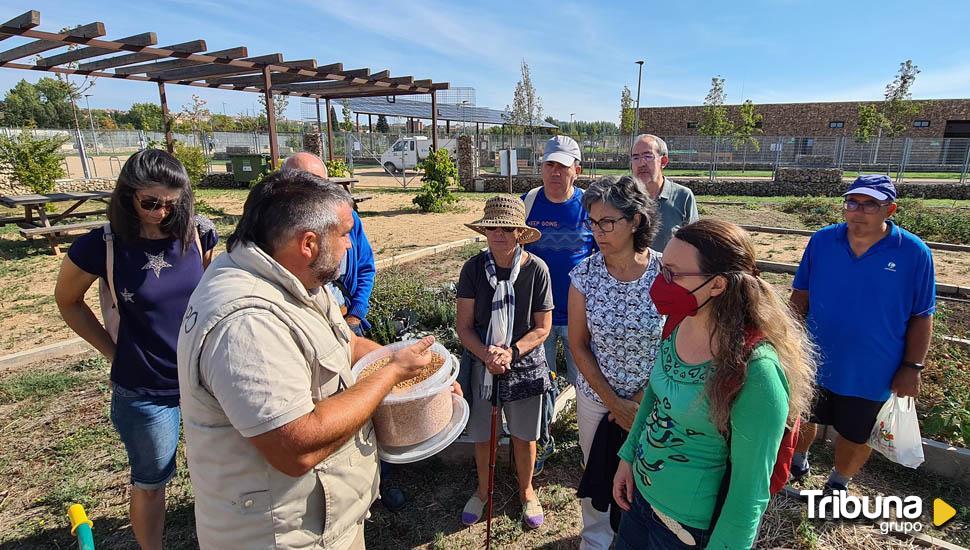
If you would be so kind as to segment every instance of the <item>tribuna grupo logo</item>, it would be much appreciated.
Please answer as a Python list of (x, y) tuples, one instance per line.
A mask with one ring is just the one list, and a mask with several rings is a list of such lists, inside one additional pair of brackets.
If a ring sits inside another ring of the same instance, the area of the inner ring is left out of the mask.
[(876, 497), (850, 495), (844, 491), (838, 491), (827, 493), (820, 490), (802, 490), (801, 495), (808, 498), (808, 518), (813, 519), (857, 519), (862, 517), (879, 522), (880, 533), (898, 532), (905, 533), (922, 531), (923, 526), (920, 520), (923, 512), (923, 499), (917, 496), (874, 496)]

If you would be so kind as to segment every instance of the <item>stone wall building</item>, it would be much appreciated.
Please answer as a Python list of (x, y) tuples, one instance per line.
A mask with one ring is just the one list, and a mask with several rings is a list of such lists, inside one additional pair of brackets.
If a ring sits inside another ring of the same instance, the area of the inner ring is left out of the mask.
[[(861, 104), (870, 103), (878, 106), (882, 102), (826, 102), (820, 103), (756, 104), (755, 112), (764, 116), (762, 128), (765, 136), (791, 136), (822, 137), (852, 136), (858, 119), (858, 109)], [(970, 99), (943, 99), (939, 100), (915, 100), (921, 107), (921, 112), (914, 119), (905, 136), (915, 138), (970, 138)], [(640, 131), (663, 136), (686, 136), (699, 135), (698, 127), (703, 119), (703, 106), (640, 108)], [(735, 122), (739, 119), (739, 105), (727, 105), (728, 117)]]

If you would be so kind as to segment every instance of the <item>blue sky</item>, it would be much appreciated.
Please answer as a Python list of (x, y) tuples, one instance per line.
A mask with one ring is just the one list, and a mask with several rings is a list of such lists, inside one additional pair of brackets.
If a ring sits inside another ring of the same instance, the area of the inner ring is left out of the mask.
[[(411, 1), (289, 0), (156, 0), (149, 2), (102, 0), (95, 2), (6, 0), (0, 13), (3, 21), (30, 9), (40, 10), (42, 31), (99, 20), (105, 23), (109, 38), (156, 30), (160, 45), (204, 38), (211, 50), (246, 45), (251, 56), (279, 52), (287, 59), (315, 58), (319, 64), (343, 62), (345, 69), (364, 67), (476, 88), (477, 105), (503, 109), (510, 102), (522, 59), (528, 62), (546, 114), (566, 121), (573, 112), (577, 120), (617, 120), (620, 89), (628, 84), (636, 95), (637, 59), (645, 59), (641, 106), (700, 105), (715, 74), (726, 78), (729, 103), (749, 98), (758, 103), (879, 99), (901, 61), (911, 58), (922, 70), (913, 89), (915, 98), (970, 98), (970, 43), (965, 40), (970, 14), (970, 1), (738, 0), (731, 2), (684, 0), (677, 2), (625, 1), (610, 2), (528, 1), (483, 3), (428, 0)], [(100, 79), (91, 93), (91, 107), (127, 108), (133, 102), (158, 100), (156, 88), (150, 84)], [(195, 93), (205, 97), (212, 112), (238, 113), (255, 107), (258, 95), (169, 85), (169, 101), (175, 111)], [(0, 69), (0, 93), (24, 78), (35, 82), (43, 73)], [(299, 98), (290, 99), (289, 118), (300, 118)], [(2, 41), (4, 49), (23, 42), (19, 38)]]

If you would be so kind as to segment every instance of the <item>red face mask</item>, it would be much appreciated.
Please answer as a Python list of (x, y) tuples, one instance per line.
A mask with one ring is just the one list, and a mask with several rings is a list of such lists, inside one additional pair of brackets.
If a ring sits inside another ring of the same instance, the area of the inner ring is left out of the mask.
[(662, 315), (667, 316), (662, 333), (662, 339), (666, 339), (673, 331), (686, 317), (696, 315), (697, 311), (711, 299), (711, 296), (702, 304), (698, 305), (697, 299), (693, 293), (706, 285), (717, 276), (713, 275), (693, 290), (688, 290), (673, 282), (668, 282), (662, 275), (655, 278), (650, 290), (650, 295), (658, 312)]

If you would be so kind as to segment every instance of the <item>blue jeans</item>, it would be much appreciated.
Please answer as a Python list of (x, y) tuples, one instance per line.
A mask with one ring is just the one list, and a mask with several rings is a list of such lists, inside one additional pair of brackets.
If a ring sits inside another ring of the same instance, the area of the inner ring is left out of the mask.
[(615, 541), (615, 550), (637, 550), (642, 549), (651, 550), (655, 549), (660, 550), (694, 548), (705, 548), (710, 538), (710, 531), (682, 525), (683, 529), (694, 541), (694, 545), (690, 545), (684, 542), (659, 519), (650, 504), (646, 502), (638, 490), (634, 490), (634, 497), (630, 511), (622, 514), (618, 531)]
[(179, 396), (163, 397), (144, 396), (120, 386), (113, 384), (111, 406), (111, 420), (125, 446), (131, 471), (130, 477), (132, 485), (141, 489), (150, 490), (163, 488), (174, 475), (176, 470), (176, 451), (179, 441), (180, 419)]
[[(561, 340), (563, 345), (566, 365), (566, 378), (569, 383), (575, 385), (578, 371), (569, 348), (567, 325), (554, 325), (544, 343), (544, 348), (548, 365), (551, 372), (558, 371), (557, 358), (557, 342)], [(557, 384), (553, 382), (551, 389), (547, 391), (543, 400), (543, 415), (540, 427), (540, 435), (538, 441), (538, 446), (543, 447), (549, 444), (552, 439), (550, 433), (551, 426), (556, 399), (559, 393)]]

